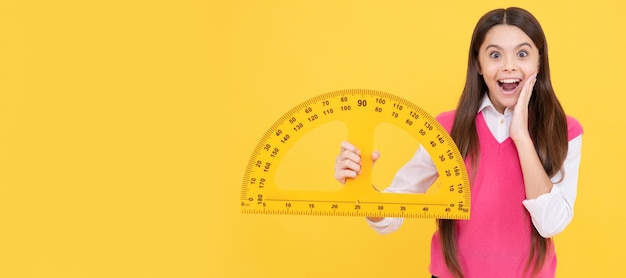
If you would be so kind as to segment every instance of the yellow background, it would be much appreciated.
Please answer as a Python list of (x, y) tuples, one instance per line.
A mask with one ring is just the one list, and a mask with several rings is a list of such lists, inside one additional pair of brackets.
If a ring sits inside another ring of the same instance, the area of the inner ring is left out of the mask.
[[(0, 277), (380, 277), (426, 277), (433, 220), (408, 219), (398, 232), (385, 236), (376, 235), (361, 218), (258, 215), (240, 215), (238, 201), (245, 166), (260, 137), (277, 119), (294, 106), (314, 96), (339, 89), (358, 88), (380, 90), (407, 98), (432, 114), (454, 108), (465, 78), (467, 50), (472, 29), (481, 14), (496, 7), (521, 6), (533, 12), (542, 24), (549, 40), (553, 82), (567, 113), (578, 117), (585, 130), (579, 188), (574, 221), (556, 240), (559, 260), (557, 277), (626, 277), (624, 262), (626, 219), (624, 169), (626, 153), (623, 113), (626, 72), (626, 6), (618, 1), (87, 1), (55, 1), (1, 1), (0, 6)], [(338, 145), (333, 141), (321, 146), (331, 150), (326, 171), (315, 174), (332, 178), (332, 165)], [(310, 150), (304, 154), (311, 157), (327, 154)]]

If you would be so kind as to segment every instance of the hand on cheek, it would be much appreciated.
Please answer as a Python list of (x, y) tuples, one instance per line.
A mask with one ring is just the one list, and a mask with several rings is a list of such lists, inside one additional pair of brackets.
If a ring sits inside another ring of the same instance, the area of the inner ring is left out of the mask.
[(530, 139), (528, 128), (528, 107), (530, 99), (532, 95), (533, 89), (536, 82), (537, 72), (528, 78), (524, 84), (524, 86), (521, 91), (517, 102), (514, 107), (513, 112), (513, 117), (512, 122), (510, 128), (510, 136), (514, 142), (526, 138)]

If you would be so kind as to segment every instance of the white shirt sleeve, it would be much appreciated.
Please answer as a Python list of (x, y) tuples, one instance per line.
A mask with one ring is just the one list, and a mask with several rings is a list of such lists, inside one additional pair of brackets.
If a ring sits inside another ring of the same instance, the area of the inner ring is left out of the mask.
[[(437, 178), (438, 174), (437, 170), (431, 158), (426, 150), (421, 145), (410, 160), (397, 171), (389, 187), (383, 190), (383, 192), (390, 193), (405, 193), (424, 194)], [(367, 220), (368, 224), (379, 234), (387, 234), (397, 230), (403, 222), (403, 218), (398, 218), (388, 217), (378, 222)]]
[(582, 135), (580, 135), (570, 141), (568, 145), (568, 153), (563, 165), (562, 176), (560, 172), (551, 179), (554, 184), (551, 192), (542, 195), (535, 199), (524, 200), (523, 204), (529, 212), (533, 223), (540, 235), (546, 238), (552, 237), (563, 231), (566, 226), (570, 223), (573, 217), (573, 209), (577, 191), (578, 175), (581, 156), (582, 139)]

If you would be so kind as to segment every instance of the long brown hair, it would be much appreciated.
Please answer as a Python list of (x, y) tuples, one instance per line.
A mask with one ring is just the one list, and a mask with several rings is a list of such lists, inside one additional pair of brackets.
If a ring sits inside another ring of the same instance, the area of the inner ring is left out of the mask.
[[(479, 154), (478, 136), (475, 124), (475, 119), (482, 99), (488, 89), (479, 71), (478, 53), (488, 31), (496, 25), (504, 24), (518, 27), (530, 38), (538, 49), (540, 57), (537, 79), (529, 104), (529, 133), (535, 145), (536, 151), (548, 176), (552, 177), (559, 172), (567, 154), (568, 138), (566, 117), (562, 107), (557, 98), (553, 89), (550, 77), (547, 42), (543, 31), (537, 19), (529, 12), (520, 8), (512, 7), (505, 9), (498, 9), (490, 11), (480, 18), (474, 30), (470, 44), (466, 82), (457, 106), (454, 122), (451, 134), (463, 156), (468, 159), (472, 165), (477, 166)], [(447, 267), (455, 276), (464, 277), (456, 254), (456, 222), (452, 220), (438, 220), (439, 234)], [(533, 274), (538, 273), (542, 267), (549, 247), (550, 239), (543, 238), (531, 224), (531, 248), (527, 262), (526, 269), (533, 265)]]

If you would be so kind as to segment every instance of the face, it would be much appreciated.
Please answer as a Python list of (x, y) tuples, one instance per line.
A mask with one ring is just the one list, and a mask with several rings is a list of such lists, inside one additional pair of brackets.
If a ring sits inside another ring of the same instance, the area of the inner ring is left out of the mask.
[(488, 94), (491, 101), (497, 110), (502, 114), (506, 108), (512, 108), (516, 104), (522, 88), (525, 81), (538, 71), (539, 67), (539, 53), (537, 48), (532, 41), (522, 30), (515, 26), (499, 24), (493, 27), (487, 32), (485, 39), (479, 50), (478, 60), (479, 64), (479, 72), (483, 77), (489, 91)]

